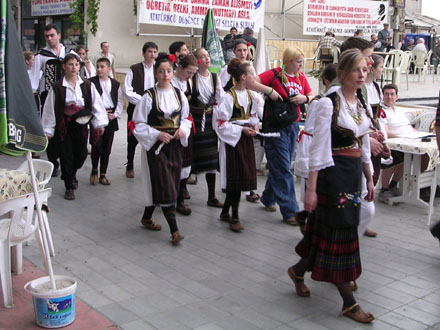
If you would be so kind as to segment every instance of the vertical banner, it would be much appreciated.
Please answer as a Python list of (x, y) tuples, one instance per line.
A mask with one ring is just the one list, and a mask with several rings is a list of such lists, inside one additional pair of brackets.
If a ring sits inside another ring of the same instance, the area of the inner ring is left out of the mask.
[(217, 29), (224, 30), (228, 30), (232, 27), (242, 30), (246, 27), (250, 27), (255, 31), (259, 31), (264, 25), (264, 0), (164, 0), (160, 1), (154, 0), (139, 0), (138, 21), (142, 24), (151, 24), (177, 26), (195, 28), (202, 28), (208, 9), (211, 8), (215, 19), (215, 25)]
[(388, 13), (389, 4), (388, 1), (378, 1), (358, 0), (354, 1), (340, 0), (304, 0), (303, 31), (303, 35), (324, 35), (326, 31), (330, 30), (334, 32), (339, 36), (353, 36), (354, 31), (361, 29), (365, 35), (376, 34), (383, 29), (383, 23), (389, 22)]
[(207, 50), (210, 56), (211, 63), (210, 70), (211, 72), (218, 73), (225, 64), (223, 53), (220, 40), (217, 34), (215, 24), (214, 17), (212, 9), (208, 9), (206, 16), (204, 20), (201, 45)]

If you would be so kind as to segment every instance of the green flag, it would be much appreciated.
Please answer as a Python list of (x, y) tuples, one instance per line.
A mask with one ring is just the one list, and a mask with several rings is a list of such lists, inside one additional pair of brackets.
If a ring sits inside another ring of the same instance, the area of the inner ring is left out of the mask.
[(211, 63), (210, 70), (211, 72), (218, 73), (225, 64), (223, 53), (220, 40), (217, 34), (215, 26), (215, 22), (213, 12), (211, 8), (209, 8), (206, 14), (203, 26), (202, 35), (202, 46), (206, 49), (210, 56)]

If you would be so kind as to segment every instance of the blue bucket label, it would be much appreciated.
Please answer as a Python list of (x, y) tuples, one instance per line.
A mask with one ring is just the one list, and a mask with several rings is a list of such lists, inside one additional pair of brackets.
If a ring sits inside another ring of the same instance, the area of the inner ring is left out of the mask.
[(34, 297), (34, 305), (36, 314), (37, 324), (44, 327), (56, 327), (65, 326), (73, 322), (75, 317), (75, 296), (76, 295), (72, 294), (67, 296), (58, 298), (40, 298)]

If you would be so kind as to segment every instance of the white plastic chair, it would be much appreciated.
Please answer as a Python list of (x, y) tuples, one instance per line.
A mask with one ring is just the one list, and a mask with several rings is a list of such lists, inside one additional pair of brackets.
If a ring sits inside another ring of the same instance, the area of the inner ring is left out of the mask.
[(307, 63), (308, 61), (312, 61), (313, 63), (312, 70), (314, 70), (318, 69), (318, 61), (319, 51), (319, 47), (317, 47), (315, 51), (313, 56), (309, 58), (305, 58), (304, 61), (304, 67), (306, 68)]
[[(6, 200), (0, 203), (0, 217), (2, 217), (0, 224), (0, 273), (3, 298), (5, 307), (13, 307), (12, 283), (11, 270), (11, 259), (14, 259), (15, 265), (22, 265), (22, 252), (21, 247), (22, 243), (33, 237), (37, 240), (44, 261), (45, 259), (45, 254), (42, 243), (41, 235), (38, 229), (38, 220), (33, 216), (35, 204), (34, 193), (25, 195)], [(39, 191), (40, 200), (47, 200), (51, 194), (51, 188)], [(11, 246), (13, 249), (12, 253), (15, 255), (11, 256)]]
[(411, 52), (407, 51), (402, 54), (402, 58), (401, 59), (400, 64), (396, 69), (396, 84), (400, 89), (401, 76), (402, 74), (406, 75), (406, 79), (407, 91), (409, 88), (409, 70), (412, 57)]
[[(389, 81), (393, 81), (397, 86), (400, 82), (400, 77), (398, 73), (401, 67), (401, 63), (403, 59), (403, 56), (404, 52), (400, 50), (391, 50), (388, 55), (386, 55), (384, 62), (384, 72), (385, 80)], [(388, 78), (391, 74), (392, 79)]]
[[(53, 169), (53, 165), (51, 162), (43, 160), (34, 159), (32, 160), (34, 168), (34, 171), (39, 184), (39, 189), (44, 189), (46, 185), (50, 181)], [(44, 225), (44, 229), (46, 232), (46, 236), (48, 240), (49, 251), (51, 256), (55, 256), (55, 251), (47, 214), (47, 209), (43, 207), (42, 213)], [(24, 161), (17, 169), (18, 170), (30, 173), (28, 161)], [(35, 212), (34, 216), (36, 217), (37, 213)], [(47, 202), (47, 201), (42, 201), (42, 203)]]
[(420, 76), (423, 72), (424, 81), (426, 77), (427, 63), (427, 53), (422, 51), (421, 52), (417, 51), (418, 52), (413, 52), (414, 73), (415, 76), (416, 72), (418, 72), (418, 81), (420, 81)]
[(277, 47), (274, 45), (267, 45), (269, 60), (271, 68), (275, 68), (279, 66), (280, 58), (280, 53), (278, 47)]
[(414, 126), (418, 131), (427, 132), (432, 132), (433, 124), (435, 120), (436, 113), (436, 109), (431, 109), (425, 111), (416, 117), (411, 121), (411, 125), (415, 125)]

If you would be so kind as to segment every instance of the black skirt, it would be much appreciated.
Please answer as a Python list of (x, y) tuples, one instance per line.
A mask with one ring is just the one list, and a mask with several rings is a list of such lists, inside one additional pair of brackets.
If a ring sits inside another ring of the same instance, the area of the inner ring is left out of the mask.
[(154, 205), (170, 205), (176, 203), (179, 188), (182, 163), (182, 147), (179, 140), (172, 139), (169, 143), (164, 145), (158, 155), (154, 154), (161, 143), (159, 140), (147, 153), (148, 166), (149, 166), (152, 191), (152, 199)]
[(226, 156), (227, 190), (233, 190), (246, 191), (255, 190), (257, 187), (256, 168), (254, 148), (253, 137), (242, 134), (240, 139), (235, 148), (227, 144), (226, 144)]
[(204, 131), (202, 131), (202, 125), (203, 115), (193, 114), (194, 123), (196, 132), (193, 136), (193, 147), (192, 145), (193, 156), (192, 173), (200, 173), (209, 171), (218, 170), (219, 166), (218, 155), (218, 140), (217, 135), (212, 126), (212, 111), (205, 114), (205, 122)]

